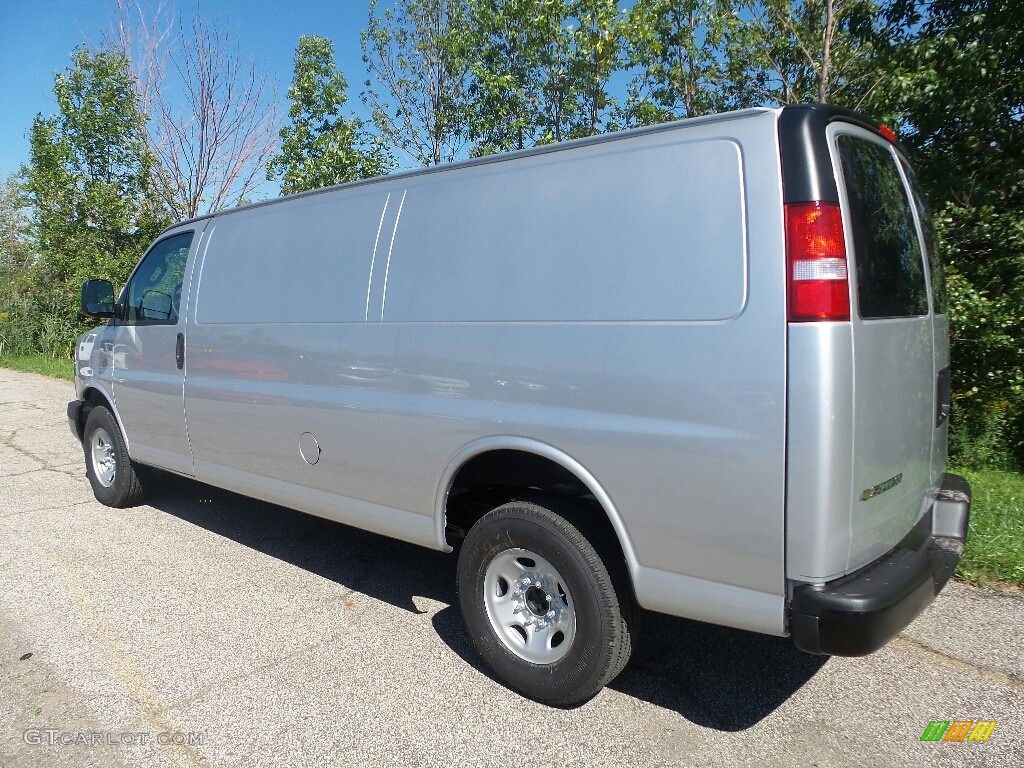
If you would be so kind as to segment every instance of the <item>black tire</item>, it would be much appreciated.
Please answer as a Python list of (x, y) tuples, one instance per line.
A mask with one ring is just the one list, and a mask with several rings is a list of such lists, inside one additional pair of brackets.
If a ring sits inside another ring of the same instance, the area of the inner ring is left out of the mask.
[(86, 422), (82, 442), (85, 455), (86, 473), (97, 500), (110, 507), (123, 508), (140, 504), (145, 496), (145, 468), (134, 464), (129, 457), (125, 442), (115, 418), (105, 406), (96, 406), (90, 412)]
[[(529, 698), (554, 706), (573, 706), (591, 699), (626, 666), (632, 651), (631, 623), (635, 613), (631, 589), (620, 581), (619, 589), (595, 545), (571, 521), (575, 512), (554, 502), (513, 501), (490, 511), (472, 527), (461, 548), (458, 564), (458, 597), (465, 624), (479, 654), (508, 686)], [(511, 582), (518, 568), (535, 583)]]

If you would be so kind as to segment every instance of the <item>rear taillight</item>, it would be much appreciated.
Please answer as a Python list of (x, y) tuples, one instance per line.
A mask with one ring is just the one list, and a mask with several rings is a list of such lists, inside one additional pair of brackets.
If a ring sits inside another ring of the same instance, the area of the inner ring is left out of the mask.
[(848, 269), (841, 211), (838, 203), (822, 202), (787, 203), (785, 209), (789, 310), (789, 322), (799, 322), (833, 320), (850, 320), (850, 308)]

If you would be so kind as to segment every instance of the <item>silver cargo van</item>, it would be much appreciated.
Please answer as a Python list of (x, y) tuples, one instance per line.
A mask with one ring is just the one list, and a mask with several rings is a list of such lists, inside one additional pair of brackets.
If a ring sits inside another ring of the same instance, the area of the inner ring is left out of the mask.
[(514, 690), (558, 706), (592, 697), (624, 667), (636, 640), (638, 607), (779, 636), (812, 653), (854, 655), (875, 651), (908, 624), (941, 590), (962, 555), (971, 491), (962, 478), (944, 473), (950, 393), (948, 323), (929, 222), (907, 161), (891, 133), (858, 115), (823, 106), (790, 106), (695, 119), (345, 185), (184, 221), (166, 231), (145, 255), (115, 302), (111, 283), (91, 280), (83, 286), (83, 311), (108, 323), (82, 337), (77, 350), (76, 398), (67, 409), (97, 499), (113, 507), (138, 504), (154, 468), (442, 551), (458, 546), (458, 595), (466, 626), (481, 656)]

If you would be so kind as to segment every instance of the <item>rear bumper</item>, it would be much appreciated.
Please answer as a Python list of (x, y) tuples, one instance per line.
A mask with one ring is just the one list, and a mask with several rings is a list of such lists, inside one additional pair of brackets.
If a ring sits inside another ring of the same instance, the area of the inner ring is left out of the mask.
[(929, 605), (953, 574), (962, 555), (967, 533), (971, 501), (971, 488), (963, 477), (946, 474), (932, 507), (904, 539), (886, 555), (853, 573), (823, 585), (803, 584), (794, 590), (790, 606), (790, 633), (797, 647), (809, 653), (854, 656), (871, 653), (892, 639)]

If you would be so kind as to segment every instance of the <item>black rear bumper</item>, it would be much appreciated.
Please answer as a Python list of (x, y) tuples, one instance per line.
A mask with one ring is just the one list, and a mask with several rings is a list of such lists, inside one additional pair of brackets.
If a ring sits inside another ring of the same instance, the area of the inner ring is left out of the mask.
[(878, 649), (895, 636), (929, 605), (953, 574), (962, 555), (967, 534), (972, 491), (964, 478), (946, 473), (932, 507), (902, 541), (892, 551), (858, 571), (823, 585), (804, 584), (794, 590), (790, 606), (790, 633), (797, 647), (810, 653), (849, 656), (865, 655)]

